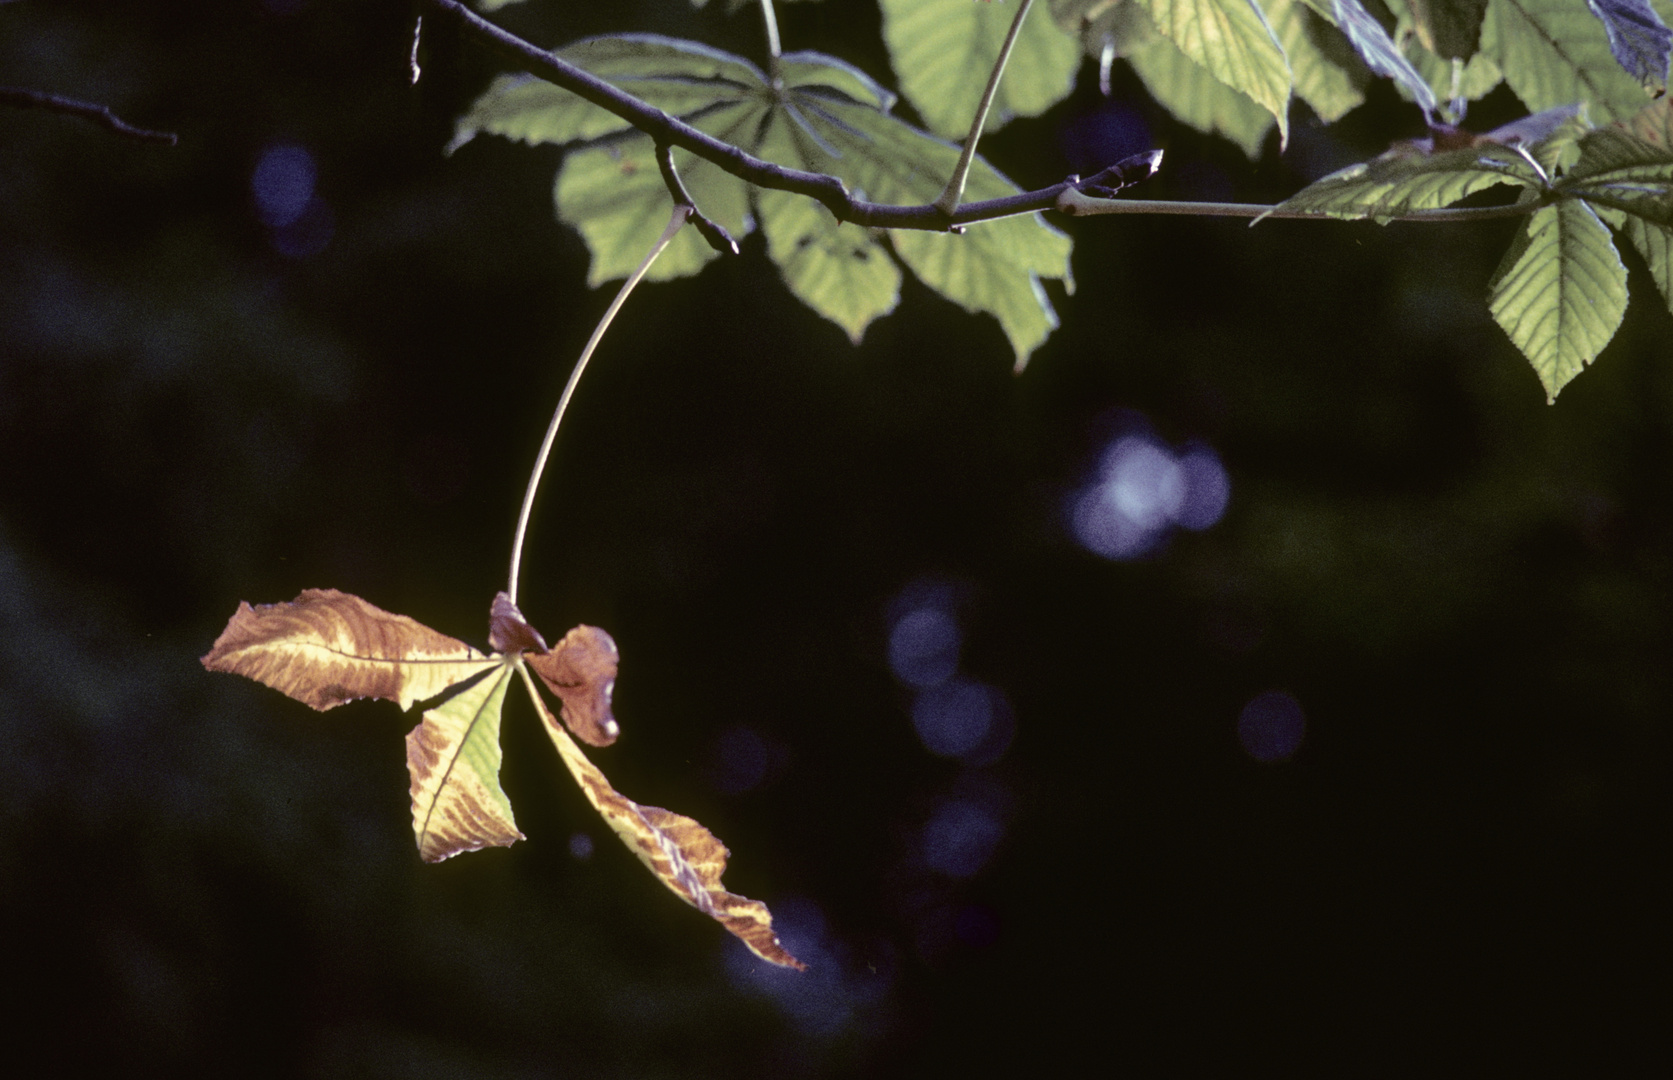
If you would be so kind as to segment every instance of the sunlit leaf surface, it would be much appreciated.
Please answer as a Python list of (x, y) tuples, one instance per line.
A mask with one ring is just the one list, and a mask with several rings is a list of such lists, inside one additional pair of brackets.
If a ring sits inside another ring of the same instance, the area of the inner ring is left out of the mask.
[(457, 640), (438, 633), (408, 617), (383, 611), (358, 597), (329, 589), (304, 591), (292, 602), (255, 606), (243, 602), (202, 662), (205, 668), (249, 677), (321, 711), (358, 698), (379, 698), (396, 701), (403, 710), (495, 665), (498, 661)]
[(1387, 218), (1411, 211), (1446, 207), (1473, 193), (1498, 184), (1533, 186), (1538, 180), (1527, 163), (1512, 151), (1502, 146), (1484, 146), (1432, 154), (1415, 151), (1397, 151), (1324, 177), (1282, 203), (1279, 209), (1311, 211), (1344, 218)]
[(513, 669), (503, 664), (495, 672), (423, 713), (423, 721), (406, 736), (414, 833), (422, 859), (435, 863), (457, 854), (490, 846), (506, 846), (525, 837), (516, 828), (510, 804), (499, 782), (501, 712)]
[(1600, 122), (1630, 116), (1649, 101), (1642, 87), (1615, 62), (1604, 27), (1585, 5), (1575, 0), (1491, 0), (1482, 29), (1481, 49), (1497, 63), (1511, 88), (1531, 111), (1579, 102), (1585, 103), (1593, 120)]
[(1551, 400), (1600, 353), (1620, 326), (1627, 303), (1627, 274), (1606, 227), (1592, 208), (1581, 200), (1566, 199), (1533, 213), (1526, 229), (1506, 255), (1491, 286), (1490, 308), (1494, 318), (1534, 366)]
[(1151, 15), (1159, 31), (1174, 42), (1185, 55), (1208, 70), (1214, 78), (1243, 93), (1271, 114), (1279, 125), (1281, 139), (1287, 140), (1287, 114), (1292, 85), (1291, 73), (1282, 48), (1255, 0), (1137, 0)]
[[(946, 137), (962, 139), (967, 134), (990, 73), (1017, 11), (1016, 4), (973, 3), (968, 0), (880, 0), (884, 35), (902, 91), (931, 130)], [(1046, 10), (1034, 10), (1025, 20), (997, 91), (985, 128), (996, 130), (1014, 116), (1035, 116), (1069, 95), (1080, 60), (1080, 47), (1055, 28)]]
[(639, 805), (616, 791), (599, 769), (591, 763), (542, 702), (531, 681), (527, 687), (544, 716), (546, 729), (565, 764), (587, 798), (626, 845), (662, 883), (684, 901), (718, 921), (759, 956), (775, 964), (800, 969), (804, 966), (783, 947), (772, 928), (772, 916), (764, 903), (726, 891), (721, 882), (729, 852), (711, 832), (694, 820), (657, 807)]
[(1200, 131), (1224, 136), (1242, 149), (1251, 159), (1260, 157), (1267, 133), (1274, 123), (1272, 114), (1248, 97), (1212, 76), (1208, 70), (1185, 55), (1173, 41), (1157, 33), (1134, 42), (1126, 58), (1154, 99), (1183, 122)]
[[(783, 92), (775, 93), (761, 72), (745, 60), (694, 44), (643, 34), (582, 41), (561, 51), (562, 55), (729, 142), (774, 163), (835, 175), (870, 201), (925, 205), (937, 198), (958, 159), (957, 149), (889, 114), (894, 96), (849, 64), (807, 51), (782, 56)], [(482, 131), (527, 141), (580, 142), (566, 157), (555, 186), (559, 215), (579, 228), (594, 256), (588, 278), (595, 284), (628, 274), (665, 226), (671, 206), (648, 136), (627, 132), (624, 121), (556, 88), (531, 89), (532, 78), (497, 81), (459, 122), (456, 146)], [(838, 225), (823, 208), (797, 196), (759, 190), (677, 149), (675, 162), (700, 209), (739, 237), (760, 222), (772, 257), (795, 295), (858, 341), (870, 321), (895, 308), (900, 272), (875, 234), (854, 225)], [(1056, 325), (1056, 315), (1040, 287), (1040, 278), (1068, 279), (1070, 240), (1032, 214), (971, 226), (962, 237), (903, 230), (890, 237), (896, 253), (927, 285), (969, 310), (995, 315), (1021, 364)], [(652, 278), (665, 279), (695, 272), (715, 255), (692, 229), (682, 232), (652, 269)], [(1013, 194), (1021, 190), (978, 157), (971, 170), (965, 197), (971, 201)]]
[(1295, 93), (1305, 101), (1323, 121), (1334, 122), (1364, 101), (1363, 88), (1367, 81), (1365, 69), (1352, 57), (1349, 45), (1341, 33), (1320, 17), (1301, 0), (1265, 0), (1266, 14), (1285, 51), (1292, 71)]

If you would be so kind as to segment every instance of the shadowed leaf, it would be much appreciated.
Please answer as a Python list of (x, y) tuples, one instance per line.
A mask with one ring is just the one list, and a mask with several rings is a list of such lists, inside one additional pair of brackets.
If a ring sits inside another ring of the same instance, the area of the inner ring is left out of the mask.
[(1428, 82), (1412, 65), (1394, 44), (1382, 24), (1369, 14), (1358, 0), (1334, 0), (1337, 25), (1346, 35), (1368, 67), (1373, 71), (1388, 77), (1409, 93), (1427, 116), (1432, 116), (1437, 108), (1436, 98)]
[(1579, 142), (1581, 157), (1559, 187), (1594, 202), (1620, 210), (1664, 227), (1673, 227), (1673, 148), (1648, 142), (1617, 126), (1590, 132)]
[(1409, 7), (1418, 39), (1425, 48), (1444, 59), (1468, 60), (1477, 51), (1487, 0), (1409, 0)]
[(497, 671), (423, 713), (423, 721), (406, 736), (414, 832), (422, 859), (435, 863), (457, 854), (490, 846), (506, 846), (525, 837), (517, 830), (509, 801), (499, 784), (501, 714), (512, 668), (504, 664)]
[(1647, 0), (1588, 0), (1589, 6), (1605, 27), (1611, 50), (1623, 69), (1647, 87), (1666, 88), (1670, 57), (1673, 53), (1673, 34)]
[(588, 799), (627, 846), (664, 885), (689, 904), (718, 921), (760, 957), (778, 965), (802, 970), (806, 967), (785, 950), (771, 926), (771, 916), (765, 904), (724, 890), (721, 880), (729, 853), (723, 844), (697, 821), (654, 806), (642, 806), (621, 795), (586, 757), (541, 701), (532, 681), (525, 675), (527, 688), (546, 721), (546, 729), (565, 764)]
[(530, 625), (505, 591), (497, 593), (491, 606), (489, 639), (492, 647), (503, 653), (530, 651), (544, 653), (548, 647), (542, 635)]
[(618, 670), (619, 652), (611, 636), (600, 628), (583, 625), (573, 628), (551, 651), (528, 655), (527, 661), (551, 691), (562, 700), (562, 718), (575, 735), (591, 745), (601, 747), (611, 745), (619, 736), (619, 726), (612, 713), (612, 697)]
[(293, 602), (256, 606), (242, 604), (202, 662), (206, 669), (244, 675), (321, 711), (361, 697), (395, 700), (403, 710), (493, 666), (498, 662), (460, 641), (440, 634), (408, 617), (384, 611), (354, 595), (328, 590), (305, 590)]

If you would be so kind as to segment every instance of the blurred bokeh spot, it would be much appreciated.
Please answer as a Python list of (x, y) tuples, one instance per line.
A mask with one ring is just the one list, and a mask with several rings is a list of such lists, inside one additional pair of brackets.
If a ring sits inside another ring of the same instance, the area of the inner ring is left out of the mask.
[(1004, 827), (997, 813), (975, 801), (956, 798), (942, 803), (932, 814), (922, 833), (922, 854), (928, 867), (956, 879), (970, 878), (979, 873), (992, 858), (1004, 834)]
[(1180, 454), (1146, 431), (1126, 431), (1115, 438), (1101, 456), (1094, 478), (1070, 497), (1070, 527), (1078, 542), (1092, 552), (1114, 560), (1134, 559), (1158, 549), (1175, 525), (1197, 532), (1215, 525), (1223, 516), (1230, 494), (1230, 481), (1213, 448), (1201, 443), (1191, 444)]
[(1301, 706), (1294, 697), (1280, 691), (1268, 691), (1256, 696), (1242, 709), (1237, 722), (1238, 740), (1249, 755), (1261, 762), (1276, 762), (1288, 760), (1298, 750), (1304, 734), (1305, 720)]

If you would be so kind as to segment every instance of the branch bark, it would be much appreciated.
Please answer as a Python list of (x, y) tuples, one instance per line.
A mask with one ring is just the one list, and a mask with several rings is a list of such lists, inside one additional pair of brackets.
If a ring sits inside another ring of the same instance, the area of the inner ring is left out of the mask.
[[(873, 203), (855, 199), (837, 177), (784, 167), (759, 159), (635, 98), (607, 82), (485, 20), (457, 0), (421, 0), (428, 8), (456, 22), (466, 34), (500, 54), (517, 68), (567, 90), (621, 118), (662, 145), (677, 146), (756, 186), (805, 195), (821, 203), (840, 221), (868, 227), (946, 232), (962, 230), (962, 226), (1036, 211), (1055, 210), (1073, 216), (1112, 214), (1152, 214), (1324, 220), (1341, 220), (1324, 214), (1281, 210), (1269, 205), (1102, 199), (1087, 195), (1078, 176), (1044, 188), (1007, 197), (962, 204), (950, 216), (933, 204), (899, 205)], [(1523, 216), (1538, 208), (1537, 202), (1498, 207), (1424, 210), (1396, 217), (1402, 221), (1454, 222)]]
[(173, 133), (140, 128), (123, 121), (107, 106), (64, 97), (35, 89), (11, 87), (0, 87), (0, 103), (25, 108), (39, 108), (49, 111), (83, 117), (121, 136), (138, 141), (153, 142), (175, 145), (179, 137)]

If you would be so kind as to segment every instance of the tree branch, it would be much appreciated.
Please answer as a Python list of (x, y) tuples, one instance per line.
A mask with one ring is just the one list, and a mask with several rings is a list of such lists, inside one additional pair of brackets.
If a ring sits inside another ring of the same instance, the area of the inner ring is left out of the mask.
[[(1000, 198), (963, 204), (950, 216), (932, 204), (906, 206), (872, 203), (854, 198), (837, 177), (775, 165), (759, 159), (623, 92), (611, 84), (531, 44), (484, 19), (457, 0), (422, 0), (430, 9), (455, 21), (463, 31), (511, 61), (516, 67), (571, 92), (621, 118), (662, 145), (677, 146), (756, 186), (804, 195), (821, 203), (840, 221), (868, 227), (958, 232), (965, 225), (1044, 210), (1055, 210), (1074, 217), (1107, 214), (1150, 214), (1327, 220), (1342, 220), (1324, 213), (1279, 210), (1270, 205), (1103, 199), (1089, 196), (1081, 188), (1092, 183), (1075, 177), (1049, 187)], [(1498, 207), (1424, 210), (1396, 216), (1391, 220), (1453, 222), (1524, 216), (1543, 204), (1534, 202)]]
[(723, 254), (737, 255), (739, 251), (737, 243), (722, 226), (703, 215), (688, 192), (677, 172), (672, 157), (672, 147), (666, 143), (656, 143), (656, 154), (659, 170), (676, 206), (686, 208), (689, 212), (689, 220), (714, 250)]
[(175, 133), (150, 130), (133, 126), (116, 116), (108, 106), (68, 98), (35, 89), (9, 87), (0, 87), (0, 103), (25, 108), (36, 108), (83, 117), (121, 136), (139, 141), (164, 143), (173, 146), (179, 141)]

